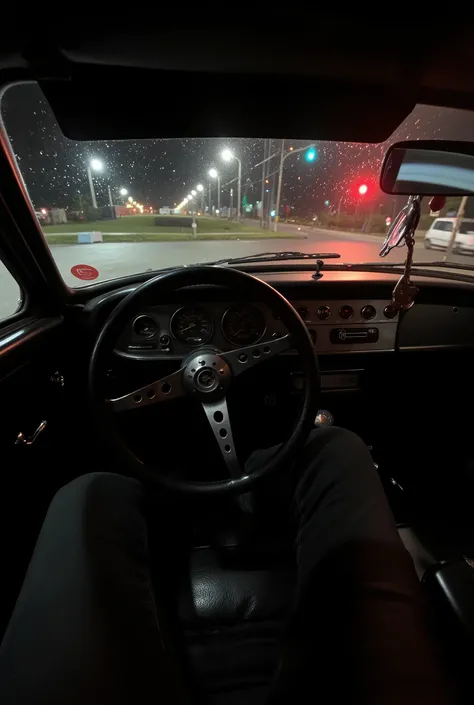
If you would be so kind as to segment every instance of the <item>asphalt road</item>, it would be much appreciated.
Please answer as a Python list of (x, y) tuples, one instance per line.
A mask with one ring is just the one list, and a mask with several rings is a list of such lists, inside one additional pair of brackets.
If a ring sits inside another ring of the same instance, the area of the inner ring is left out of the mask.
[[(306, 228), (299, 229), (293, 225), (282, 225), (281, 229), (301, 236), (302, 238), (250, 240), (242, 240), (122, 243), (98, 243), (87, 245), (53, 245), (51, 249), (61, 273), (69, 286), (75, 287), (87, 284), (73, 276), (70, 271), (72, 266), (79, 264), (93, 265), (99, 272), (98, 281), (138, 272), (176, 265), (207, 262), (226, 257), (234, 257), (268, 251), (297, 250), (305, 252), (339, 252), (342, 262), (370, 262), (377, 261), (382, 238), (374, 235)], [(18, 297), (18, 288), (4, 268), (0, 266), (0, 318), (4, 318), (15, 310)], [(443, 252), (434, 250), (425, 250), (422, 241), (416, 243), (415, 261), (429, 261), (442, 258)], [(403, 249), (392, 251), (385, 261), (402, 261), (405, 257)], [(452, 255), (452, 261), (473, 264), (474, 258), (464, 255)]]

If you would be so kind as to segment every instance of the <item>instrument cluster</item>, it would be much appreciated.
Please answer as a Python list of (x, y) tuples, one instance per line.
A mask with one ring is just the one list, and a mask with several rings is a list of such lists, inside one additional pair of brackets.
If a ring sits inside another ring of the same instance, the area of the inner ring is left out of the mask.
[[(223, 351), (255, 344), (280, 337), (287, 332), (282, 322), (264, 304), (243, 302), (189, 302), (181, 304), (165, 304), (151, 307), (146, 311), (138, 313), (123, 333), (116, 348), (117, 353), (128, 356), (146, 358), (185, 357), (195, 348), (208, 345)], [(317, 353), (335, 353), (362, 350), (387, 350), (394, 349), (398, 315), (389, 300), (357, 301), (296, 301), (292, 303), (307, 327)]]

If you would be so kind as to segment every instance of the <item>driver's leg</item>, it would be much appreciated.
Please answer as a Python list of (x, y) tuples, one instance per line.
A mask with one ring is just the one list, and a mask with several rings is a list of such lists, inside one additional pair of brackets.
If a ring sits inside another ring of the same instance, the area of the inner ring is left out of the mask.
[(80, 477), (60, 490), (51, 504), (40, 535), (19, 597), (0, 649), (0, 702), (35, 705), (87, 704), (114, 705), (156, 702), (185, 703), (176, 665), (165, 648), (163, 631), (160, 627), (151, 581), (141, 483), (135, 480), (107, 473), (97, 473)]
[(383, 489), (369, 452), (362, 440), (351, 432), (336, 427), (313, 431), (290, 474), (294, 477), (293, 506), (295, 522), (298, 581), (294, 612), (289, 625), (280, 667), (271, 703), (308, 702), (316, 687), (321, 698), (348, 703), (356, 702), (400, 705), (428, 703), (453, 703), (452, 694), (447, 693), (440, 660), (433, 644), (422, 595), (412, 561), (401, 541)]

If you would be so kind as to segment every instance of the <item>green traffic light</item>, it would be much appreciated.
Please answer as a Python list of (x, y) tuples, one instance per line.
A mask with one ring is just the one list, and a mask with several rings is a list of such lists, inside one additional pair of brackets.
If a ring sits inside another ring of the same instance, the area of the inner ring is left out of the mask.
[(316, 160), (318, 155), (316, 150), (313, 146), (306, 151), (305, 157), (308, 162), (312, 162)]

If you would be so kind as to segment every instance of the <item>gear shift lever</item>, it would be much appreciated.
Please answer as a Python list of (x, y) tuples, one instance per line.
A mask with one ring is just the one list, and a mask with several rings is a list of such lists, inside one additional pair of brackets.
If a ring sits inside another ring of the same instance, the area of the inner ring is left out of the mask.
[(328, 427), (334, 425), (334, 418), (333, 414), (329, 411), (324, 409), (320, 409), (317, 413), (314, 423), (314, 427)]

